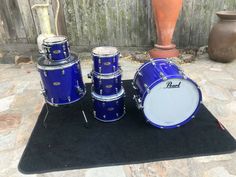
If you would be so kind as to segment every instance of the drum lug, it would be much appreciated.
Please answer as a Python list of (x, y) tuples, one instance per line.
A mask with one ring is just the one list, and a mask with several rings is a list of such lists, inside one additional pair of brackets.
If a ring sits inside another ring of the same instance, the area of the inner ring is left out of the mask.
[(114, 64), (116, 60), (116, 59), (114, 56), (113, 61)]
[(47, 77), (47, 73), (44, 69), (44, 73), (43, 71), (45, 77)]
[(94, 116), (96, 117), (96, 111), (93, 111)]
[(99, 85), (102, 85), (102, 82), (100, 78), (99, 81)]
[(139, 71), (138, 70), (138, 75), (142, 77), (144, 75)]
[(106, 115), (103, 115), (104, 120), (106, 117)]
[(116, 92), (117, 94), (118, 92), (118, 88), (115, 88)]
[(52, 59), (52, 55), (50, 53), (49, 55), (49, 59)]
[(105, 103), (102, 103), (102, 106), (105, 107)]
[(100, 95), (104, 94), (103, 93), (103, 90), (101, 88), (100, 90)]
[(102, 68), (100, 66), (99, 68), (99, 73), (103, 72), (102, 71)]
[(183, 78), (186, 79), (187, 79), (187, 77), (181, 69), (179, 69), (179, 74), (182, 75)]
[(115, 82), (118, 83), (118, 78), (117, 79), (116, 77)]
[(66, 70), (62, 69), (62, 75), (65, 75), (65, 71)]
[(51, 98), (51, 103), (54, 104), (54, 98)]
[(120, 114), (116, 113), (116, 116), (119, 117), (119, 115)]
[(101, 64), (101, 58), (99, 58), (98, 61), (99, 64)]
[(67, 53), (65, 52), (63, 52), (65, 57), (67, 57)]
[(83, 93), (83, 89), (81, 89), (81, 87), (79, 85), (77, 86), (76, 87), (79, 94)]
[(167, 77), (161, 72), (158, 74), (161, 76), (162, 80), (167, 80)]
[(150, 59), (151, 62), (153, 66), (156, 66), (156, 64), (153, 59)]
[(119, 101), (116, 101), (117, 106), (119, 103)]
[(144, 88), (145, 87), (148, 94), (150, 93), (150, 89), (149, 89), (148, 85), (144, 84)]
[(116, 67), (114, 65), (113, 67), (113, 71), (115, 72), (116, 71)]
[(69, 95), (67, 98), (70, 103), (71, 101), (71, 97)]
[(194, 119), (196, 117), (194, 115), (190, 118)]

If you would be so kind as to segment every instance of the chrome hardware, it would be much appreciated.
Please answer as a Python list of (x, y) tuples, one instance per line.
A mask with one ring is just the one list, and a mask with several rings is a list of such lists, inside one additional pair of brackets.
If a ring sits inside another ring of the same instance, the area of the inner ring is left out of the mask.
[(115, 88), (116, 92), (117, 94), (118, 92), (118, 88)]
[(162, 80), (167, 80), (167, 77), (161, 72), (158, 74), (161, 76)]
[(93, 111), (94, 116), (96, 116), (96, 111)]
[(103, 118), (106, 118), (106, 115), (103, 115)]
[(66, 48), (66, 46), (65, 45), (62, 46), (63, 48), (64, 51)]
[(102, 71), (102, 68), (100, 66), (99, 68), (99, 73), (103, 72)]
[(118, 78), (117, 79), (116, 77), (115, 82), (118, 83)]
[(45, 77), (47, 77), (47, 73), (44, 69), (44, 73), (43, 71)]
[(101, 96), (103, 92), (101, 88), (100, 91)]
[(79, 94), (83, 93), (83, 89), (78, 85), (76, 87)]
[(143, 76), (143, 74), (138, 71), (138, 75), (141, 76)]
[(101, 64), (101, 58), (98, 59), (99, 64)]
[(67, 56), (67, 53), (65, 52), (63, 52), (65, 57)]
[(50, 53), (49, 55), (49, 59), (52, 59), (52, 55)]
[(102, 85), (102, 81), (103, 80), (99, 79), (99, 85)]
[(102, 106), (105, 107), (105, 103), (102, 103)]
[(150, 59), (151, 62), (153, 66), (156, 66), (156, 64), (153, 59)]
[(54, 104), (54, 98), (51, 98), (51, 103)]
[(113, 67), (113, 71), (116, 71), (116, 67), (114, 65)]
[(196, 117), (194, 115), (190, 118), (194, 119)]
[(69, 95), (67, 98), (69, 102), (71, 101), (71, 97)]
[(187, 77), (184, 73), (183, 70), (179, 69), (179, 74), (182, 75), (183, 78), (186, 79), (187, 79)]
[(113, 61), (114, 64), (116, 60), (116, 59), (114, 56)]
[(119, 101), (116, 101), (117, 106), (119, 103)]
[(119, 115), (120, 114), (116, 113), (116, 116), (119, 117)]
[(144, 84), (144, 88), (145, 87), (148, 94), (150, 93), (150, 89), (149, 89), (148, 85)]
[(181, 125), (177, 125), (178, 129), (180, 126)]
[(142, 101), (141, 100), (137, 95), (134, 95), (133, 98), (136, 103), (137, 108), (139, 109), (143, 109), (143, 106), (141, 104)]
[(65, 75), (65, 71), (66, 70), (62, 69), (62, 75)]

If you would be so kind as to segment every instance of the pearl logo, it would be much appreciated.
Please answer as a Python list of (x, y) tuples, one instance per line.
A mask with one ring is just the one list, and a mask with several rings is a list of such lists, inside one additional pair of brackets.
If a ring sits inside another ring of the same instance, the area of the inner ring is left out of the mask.
[(181, 84), (181, 82), (177, 83), (178, 84), (173, 84), (172, 81), (170, 81), (166, 83), (166, 88), (169, 89), (180, 88)]

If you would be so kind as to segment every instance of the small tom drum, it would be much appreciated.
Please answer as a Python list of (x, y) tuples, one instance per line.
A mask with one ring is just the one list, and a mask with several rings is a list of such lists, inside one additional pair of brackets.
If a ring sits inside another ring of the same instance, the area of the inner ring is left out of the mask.
[(93, 70), (98, 73), (105, 74), (109, 74), (115, 72), (119, 69), (118, 62), (120, 53), (119, 52), (116, 47), (97, 47), (92, 50), (93, 61), (94, 63)]
[(45, 51), (46, 57), (51, 60), (55, 61), (59, 61), (63, 60), (68, 59), (69, 55), (70, 57), (70, 53), (69, 44), (67, 38), (64, 36), (54, 36), (46, 38), (43, 42), (43, 47)]

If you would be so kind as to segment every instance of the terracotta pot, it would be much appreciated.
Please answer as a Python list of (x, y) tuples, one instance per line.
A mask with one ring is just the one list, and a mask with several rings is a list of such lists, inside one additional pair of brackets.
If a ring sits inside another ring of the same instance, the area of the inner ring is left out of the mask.
[(222, 11), (216, 13), (220, 20), (213, 28), (211, 32), (209, 37), (208, 48), (208, 52), (211, 59), (215, 61), (222, 62), (230, 62), (236, 59), (236, 10), (235, 12), (231, 11)]
[(163, 58), (176, 57), (179, 55), (179, 51), (176, 49), (176, 45), (172, 43), (172, 39), (176, 24), (180, 11), (182, 7), (182, 0), (152, 0), (152, 5), (155, 21), (156, 27), (157, 39), (158, 39), (154, 49), (150, 50), (149, 53), (152, 58)]

